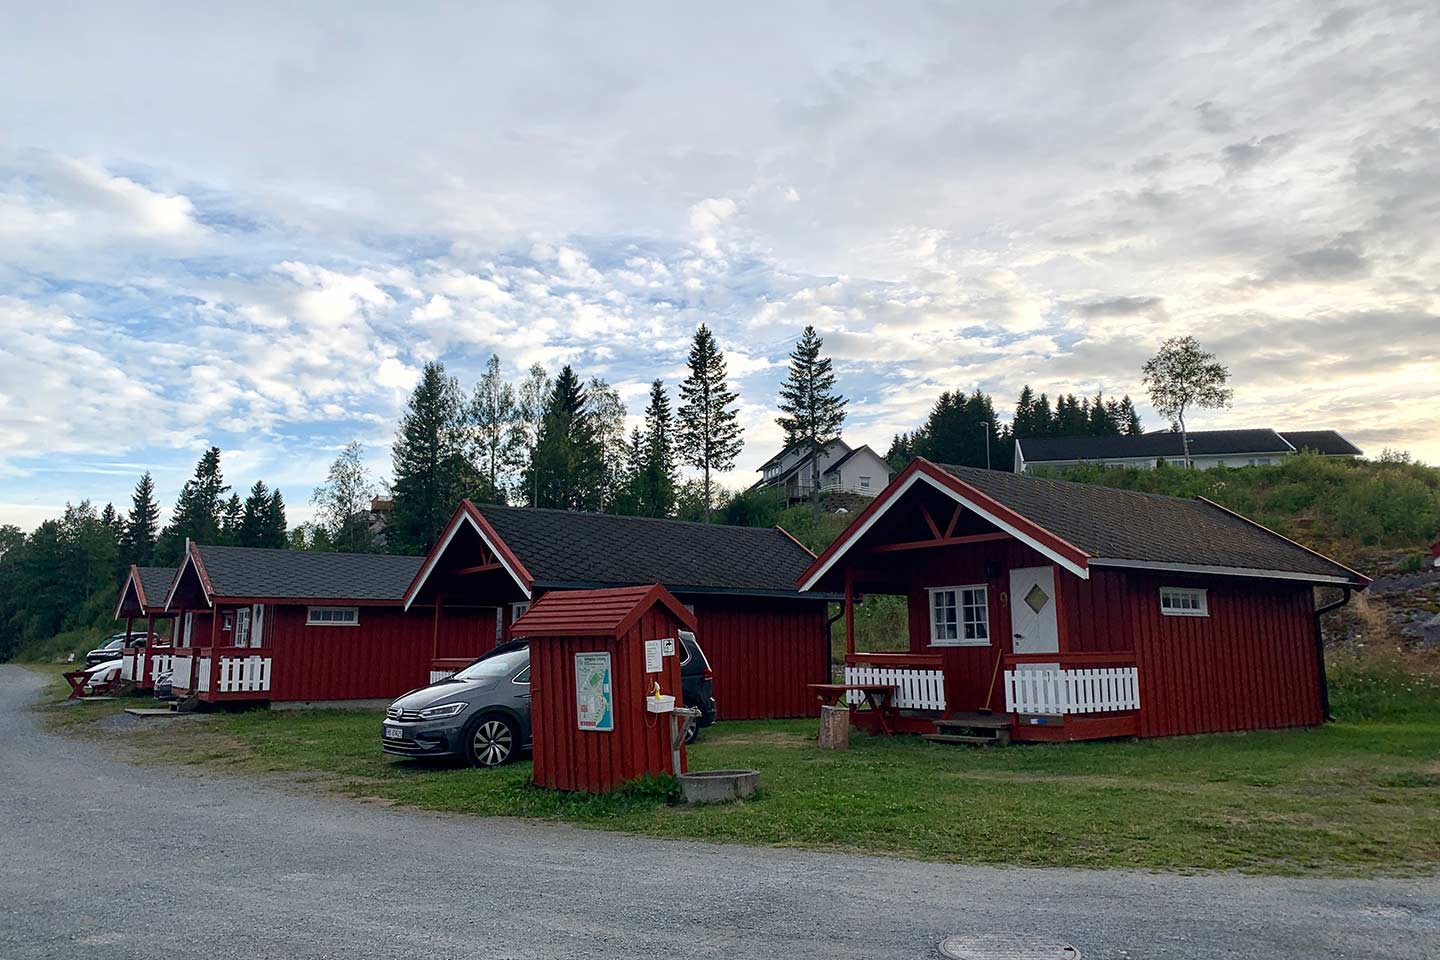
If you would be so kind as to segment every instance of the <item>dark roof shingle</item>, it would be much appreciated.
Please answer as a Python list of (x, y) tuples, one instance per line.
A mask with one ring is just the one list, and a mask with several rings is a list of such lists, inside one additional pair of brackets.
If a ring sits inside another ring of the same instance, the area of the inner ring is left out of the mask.
[[(1055, 461), (1093, 461), (1128, 458), (1183, 458), (1182, 437), (1178, 432), (1160, 431), (1136, 436), (1027, 437), (1019, 440), (1025, 462), (1032, 463)], [(1267, 453), (1288, 453), (1292, 448), (1279, 433), (1269, 429), (1193, 431), (1188, 432), (1191, 456), (1216, 456)]]
[(151, 607), (163, 608), (175, 573), (175, 567), (137, 567), (146, 606)]
[(540, 586), (618, 586), (660, 583), (673, 592), (796, 593), (796, 580), (813, 559), (812, 555), (780, 529), (744, 527), (544, 509), (479, 505), (475, 506)]
[(1361, 450), (1334, 430), (1311, 430), (1309, 431), (1284, 431), (1279, 434), (1297, 450), (1312, 450), (1325, 455), (1336, 456), (1362, 456)]
[(294, 599), (399, 601), (422, 564), (424, 558), (398, 555), (332, 553), (279, 549), (205, 545), (196, 545), (216, 596)]
[(1252, 569), (1355, 580), (1355, 573), (1272, 532), (1208, 502), (1080, 483), (966, 467), (937, 464), (943, 470), (1096, 558), (1139, 562)]

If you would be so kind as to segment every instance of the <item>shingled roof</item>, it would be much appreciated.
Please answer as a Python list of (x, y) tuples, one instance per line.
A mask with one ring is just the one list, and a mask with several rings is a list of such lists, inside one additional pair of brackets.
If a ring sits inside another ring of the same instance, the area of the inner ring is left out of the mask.
[(295, 550), (207, 545), (193, 545), (208, 579), (212, 596), (284, 600), (339, 600), (399, 602), (423, 562), (421, 557), (374, 554), (331, 553)]
[(1353, 579), (1356, 573), (1212, 502), (974, 468), (940, 464), (939, 468), (1083, 550), (1093, 562), (1124, 561), (1240, 568)]
[[(1162, 431), (1133, 436), (1026, 437), (1019, 440), (1022, 456), (1027, 463), (1083, 461), (1100, 461), (1110, 459), (1145, 458), (1183, 459), (1182, 435), (1178, 432)], [(1215, 456), (1290, 453), (1293, 447), (1276, 431), (1268, 429), (1242, 429), (1237, 430), (1192, 431), (1188, 433), (1191, 456)]]
[(1368, 578), (1210, 501), (1167, 496), (977, 468), (939, 464), (919, 459), (904, 471), (804, 574), (800, 584), (819, 584), (833, 564), (915, 481), (924, 480), (1000, 523), (1082, 577), (1091, 566), (1133, 567), (1342, 583), (1364, 587)]
[(1308, 431), (1284, 431), (1279, 434), (1297, 450), (1311, 450), (1328, 456), (1362, 456), (1362, 450), (1333, 430), (1310, 430)]
[(163, 607), (167, 594), (175, 573), (175, 567), (138, 567), (137, 571), (139, 575), (141, 588), (144, 595), (141, 599), (146, 607)]
[(673, 592), (707, 592), (795, 594), (795, 580), (813, 559), (813, 555), (779, 528), (756, 528), (545, 509), (471, 505), (494, 530), (542, 589), (653, 584), (658, 582)]

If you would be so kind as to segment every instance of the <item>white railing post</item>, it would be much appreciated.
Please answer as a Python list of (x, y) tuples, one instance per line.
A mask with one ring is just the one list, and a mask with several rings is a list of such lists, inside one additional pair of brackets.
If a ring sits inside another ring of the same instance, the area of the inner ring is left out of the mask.
[(1135, 710), (1139, 710), (1138, 668), (1130, 667), (1066, 669), (1046, 668), (1005, 670), (1004, 681), (1007, 712), (1060, 715)]

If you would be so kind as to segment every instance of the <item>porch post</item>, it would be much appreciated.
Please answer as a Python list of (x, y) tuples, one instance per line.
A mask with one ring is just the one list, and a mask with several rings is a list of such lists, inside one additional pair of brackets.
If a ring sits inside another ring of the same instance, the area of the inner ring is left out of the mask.
[(155, 615), (152, 613), (147, 615), (147, 626), (146, 641), (147, 649), (154, 645), (155, 621)]
[(854, 580), (851, 568), (846, 568), (844, 583), (844, 607), (846, 652), (847, 658), (852, 657), (855, 653), (854, 604)]
[[(212, 620), (211, 643), (210, 642), (211, 652), (209, 668), (210, 673), (208, 689), (211, 700), (215, 699), (219, 691), (218, 687), (219, 669), (220, 660), (218, 642), (219, 625), (221, 618), (221, 607), (215, 603)], [(232, 643), (234, 635), (232, 631)]]
[(501, 604), (497, 609), (497, 616), (500, 629), (497, 643), (503, 643), (509, 641), (510, 619), (510, 614), (511, 608), (509, 604)]
[(126, 619), (125, 637), (124, 646), (127, 648), (131, 646), (131, 640), (133, 616), (127, 616)]

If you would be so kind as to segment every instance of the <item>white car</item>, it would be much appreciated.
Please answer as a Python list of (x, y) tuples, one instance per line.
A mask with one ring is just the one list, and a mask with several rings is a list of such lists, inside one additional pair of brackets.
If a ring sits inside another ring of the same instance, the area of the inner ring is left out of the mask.
[(114, 682), (119, 679), (122, 671), (123, 661), (116, 659), (100, 663), (86, 670), (86, 680), (82, 689), (87, 695), (91, 694), (96, 686)]

